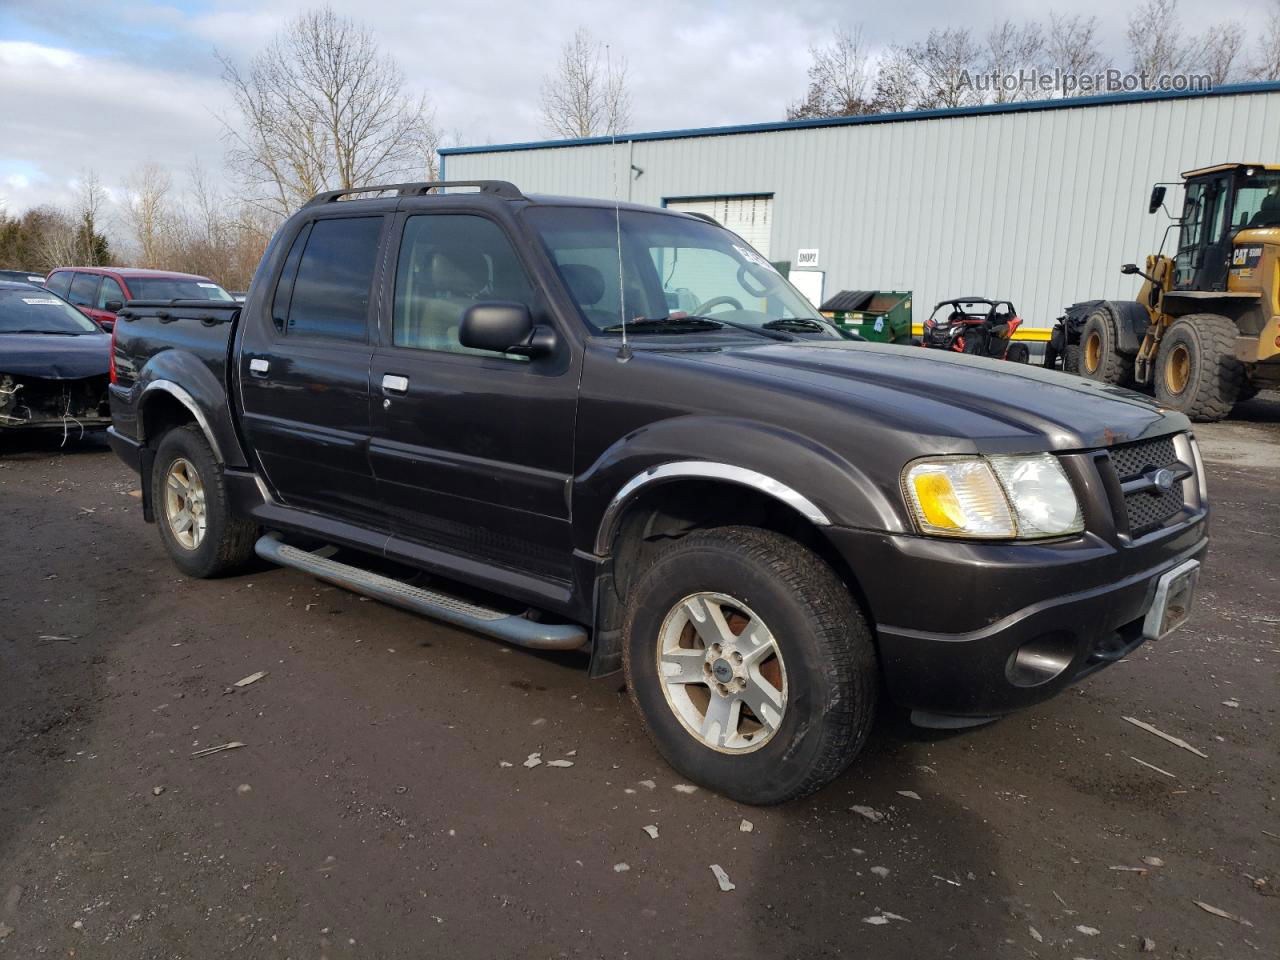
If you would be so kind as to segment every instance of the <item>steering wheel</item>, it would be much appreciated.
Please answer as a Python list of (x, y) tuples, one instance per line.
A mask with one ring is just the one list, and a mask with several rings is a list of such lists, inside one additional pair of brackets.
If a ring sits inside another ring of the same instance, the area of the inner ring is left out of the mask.
[(736, 299), (730, 296), (718, 296), (698, 305), (692, 312), (695, 315), (705, 315), (716, 306), (729, 305), (738, 310), (742, 310), (743, 308), (740, 302)]

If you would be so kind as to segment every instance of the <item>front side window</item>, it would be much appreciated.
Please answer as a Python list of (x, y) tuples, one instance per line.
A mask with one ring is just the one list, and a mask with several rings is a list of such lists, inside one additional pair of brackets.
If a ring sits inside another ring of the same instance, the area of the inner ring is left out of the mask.
[(94, 308), (96, 303), (97, 293), (101, 277), (97, 274), (75, 273), (70, 286), (69, 298), (72, 303), (78, 306)]
[(416, 215), (406, 221), (398, 260), (393, 325), (393, 341), (396, 346), (459, 353), (496, 355), (462, 346), (458, 335), (463, 315), (474, 304), (490, 301), (517, 302), (535, 310), (535, 294), (509, 240), (496, 223), (479, 216), (462, 214)]
[(383, 218), (378, 216), (318, 220), (312, 226), (299, 260), (285, 324), (286, 334), (316, 336), (347, 340), (367, 340), (370, 296)]
[(1280, 172), (1263, 172), (1241, 179), (1237, 194), (1233, 216), (1235, 229), (1280, 227)]
[(682, 216), (641, 211), (562, 207), (530, 209), (527, 213), (586, 322), (597, 332), (619, 334), (622, 320), (638, 324), (635, 332), (670, 333), (749, 329), (841, 339), (841, 334), (756, 251), (734, 234), (714, 224)]
[(114, 300), (123, 303), (127, 299), (117, 281), (110, 277), (104, 276), (102, 280), (102, 284), (98, 295), (97, 308), (105, 310), (107, 303)]

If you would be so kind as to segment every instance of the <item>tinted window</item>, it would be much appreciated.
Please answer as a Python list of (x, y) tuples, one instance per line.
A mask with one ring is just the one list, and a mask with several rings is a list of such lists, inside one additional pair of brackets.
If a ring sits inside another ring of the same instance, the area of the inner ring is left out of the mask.
[(71, 272), (63, 271), (52, 274), (45, 283), (46, 287), (64, 298), (68, 296), (72, 276)]
[(286, 325), (295, 278), (297, 273), (298, 264), (309, 235), (310, 224), (304, 226), (295, 239), (288, 254), (273, 297), (272, 312), (273, 323), (278, 331), (283, 333)]
[(75, 273), (72, 281), (68, 299), (78, 306), (95, 307), (97, 291), (101, 277), (99, 275), (83, 273)]
[(366, 340), (369, 301), (382, 217), (319, 220), (314, 222), (301, 257), (287, 317), (287, 332), (352, 340)]
[(148, 300), (191, 299), (230, 302), (233, 298), (217, 284), (204, 278), (194, 277), (134, 277), (126, 279), (133, 299)]
[(105, 305), (108, 301), (115, 300), (123, 302), (127, 299), (117, 281), (110, 277), (103, 277), (102, 284), (98, 297), (97, 306), (100, 309), (107, 309)]
[(486, 301), (520, 302), (535, 310), (534, 292), (507, 237), (495, 223), (481, 217), (468, 215), (422, 215), (407, 219), (397, 269), (393, 335), (395, 345), (450, 352), (492, 354), (460, 345), (458, 335), (462, 314), (473, 304)]

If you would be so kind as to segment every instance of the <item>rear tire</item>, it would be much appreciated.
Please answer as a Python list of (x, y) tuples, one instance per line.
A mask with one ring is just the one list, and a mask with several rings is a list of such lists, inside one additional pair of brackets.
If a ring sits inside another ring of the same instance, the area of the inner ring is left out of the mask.
[(232, 514), (223, 472), (200, 428), (193, 423), (170, 430), (160, 441), (152, 470), (151, 487), (157, 524), (165, 547), (176, 566), (190, 577), (210, 578), (232, 573), (244, 566), (253, 555), (257, 529), (255, 523)]
[(816, 554), (794, 541), (769, 531), (745, 527), (724, 527), (690, 533), (664, 549), (630, 589), (623, 634), (624, 668), (630, 694), (659, 753), (684, 777), (746, 804), (775, 804), (815, 791), (839, 775), (860, 751), (872, 724), (879, 680), (871, 632), (843, 582)]
[(1212, 314), (1191, 314), (1178, 319), (1165, 331), (1157, 356), (1154, 377), (1156, 399), (1162, 404), (1183, 413), (1196, 422), (1214, 422), (1225, 418), (1239, 398), (1246, 379), (1245, 367), (1234, 355), (1237, 326), (1226, 317)]
[(1135, 383), (1132, 359), (1118, 352), (1119, 336), (1116, 314), (1109, 303), (1104, 302), (1095, 307), (1086, 318), (1080, 334), (1080, 353), (1078, 374), (1087, 379), (1119, 386), (1130, 387)]
[(1015, 342), (1009, 345), (1006, 354), (1005, 359), (1010, 362), (1027, 364), (1030, 360), (1030, 349), (1027, 344)]
[(1072, 344), (1067, 346), (1063, 355), (1063, 363), (1062, 368), (1064, 372), (1079, 376), (1080, 358), (1080, 351), (1081, 349), (1079, 344)]

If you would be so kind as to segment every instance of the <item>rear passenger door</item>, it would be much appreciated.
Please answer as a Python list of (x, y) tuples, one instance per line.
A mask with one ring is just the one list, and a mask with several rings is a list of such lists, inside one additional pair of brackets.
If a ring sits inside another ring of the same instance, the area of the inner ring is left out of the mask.
[(385, 529), (385, 512), (379, 508), (368, 456), (369, 410), (370, 320), (380, 246), (389, 217), (380, 214), (316, 219), (304, 225), (293, 240), (275, 285), (268, 315), (247, 317), (239, 357), (244, 430), (269, 484), (284, 503), (370, 528)]
[(567, 487), (571, 475), (577, 376), (573, 351), (561, 330), (555, 353), (532, 359), (463, 347), (457, 337), (463, 314), (474, 303), (489, 301), (521, 302), (528, 306), (535, 323), (555, 323), (516, 248), (499, 222), (478, 212), (442, 212), (402, 216), (393, 275), (388, 277), (391, 305), (372, 364), (373, 432), (370, 453), (380, 497), (400, 538), (549, 580), (569, 580), (572, 554)]

